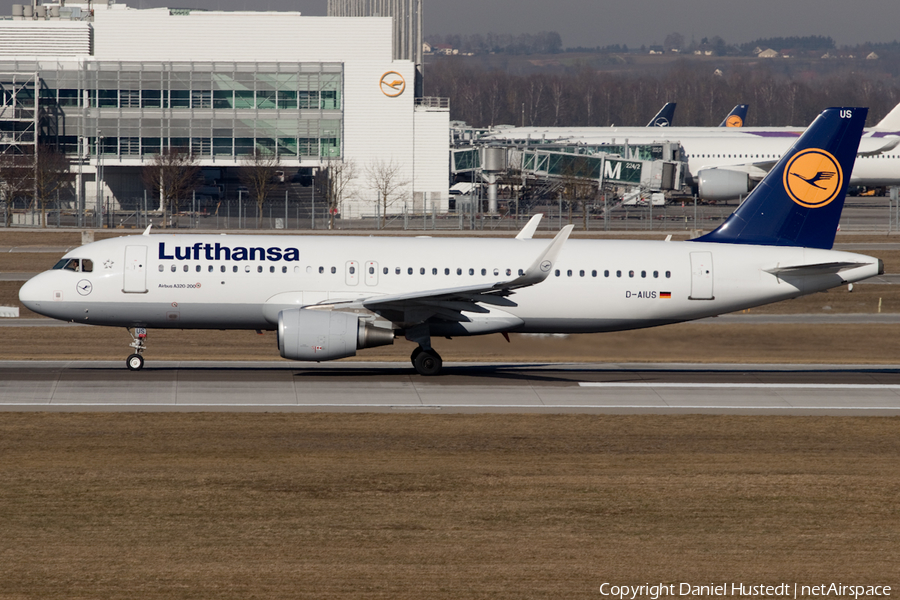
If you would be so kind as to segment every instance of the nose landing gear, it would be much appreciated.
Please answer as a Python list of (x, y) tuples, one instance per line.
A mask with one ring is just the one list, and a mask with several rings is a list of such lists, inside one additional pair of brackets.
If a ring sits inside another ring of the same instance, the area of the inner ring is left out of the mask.
[(142, 369), (144, 365), (144, 359), (141, 354), (146, 350), (146, 344), (147, 332), (146, 328), (136, 328), (132, 334), (131, 328), (126, 328), (134, 341), (129, 346), (136, 351), (126, 359), (126, 365), (129, 370), (133, 371), (137, 371)]

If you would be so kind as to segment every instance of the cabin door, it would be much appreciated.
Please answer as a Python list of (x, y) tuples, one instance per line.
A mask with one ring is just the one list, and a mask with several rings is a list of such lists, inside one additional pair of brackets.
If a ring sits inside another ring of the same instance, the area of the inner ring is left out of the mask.
[(712, 252), (690, 252), (691, 264), (691, 300), (713, 300), (713, 275)]
[(145, 293), (148, 291), (146, 282), (147, 276), (147, 246), (126, 246), (125, 252), (124, 271), (124, 279), (123, 292), (128, 293)]

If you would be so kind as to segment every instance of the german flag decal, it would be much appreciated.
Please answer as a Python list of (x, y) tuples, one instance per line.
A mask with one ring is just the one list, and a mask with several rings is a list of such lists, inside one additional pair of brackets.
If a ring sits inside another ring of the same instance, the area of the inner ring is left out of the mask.
[(671, 292), (667, 292), (663, 291), (662, 293), (661, 291), (659, 297), (662, 299), (670, 299), (671, 297)]

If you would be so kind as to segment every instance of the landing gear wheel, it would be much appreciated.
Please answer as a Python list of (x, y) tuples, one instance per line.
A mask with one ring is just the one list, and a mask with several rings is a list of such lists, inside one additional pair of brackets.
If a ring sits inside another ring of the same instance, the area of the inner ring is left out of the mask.
[(144, 361), (143, 357), (139, 354), (131, 354), (126, 360), (126, 364), (129, 370), (133, 371), (137, 371), (142, 369), (144, 365)]
[(410, 358), (411, 362), (415, 368), (417, 357), (423, 352), (423, 348), (421, 346), (417, 346), (413, 351)]
[(438, 353), (431, 349), (427, 350), (420, 348), (419, 354), (413, 353), (413, 364), (416, 370), (420, 375), (427, 376), (433, 376), (439, 374), (442, 368), (442, 360)]

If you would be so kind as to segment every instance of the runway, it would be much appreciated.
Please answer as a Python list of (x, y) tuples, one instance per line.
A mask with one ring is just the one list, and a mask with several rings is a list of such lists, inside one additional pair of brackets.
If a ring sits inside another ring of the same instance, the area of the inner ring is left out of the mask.
[(783, 365), (613, 364), (507, 364), (445, 363), (445, 375), (433, 378), (419, 377), (406, 363), (347, 362), (312, 365), (281, 362), (239, 363), (155, 362), (140, 372), (128, 372), (122, 362), (50, 362), (0, 361), (0, 411), (136, 411), (169, 412), (221, 411), (272, 412), (376, 412), (657, 414), (839, 415), (900, 416), (900, 366)]

